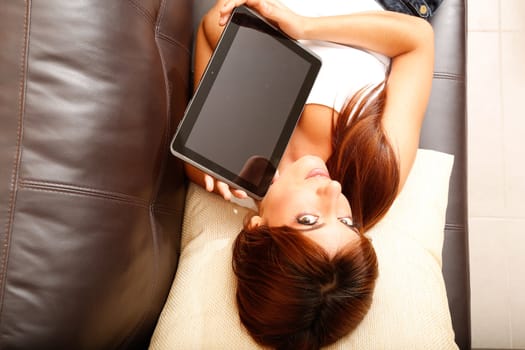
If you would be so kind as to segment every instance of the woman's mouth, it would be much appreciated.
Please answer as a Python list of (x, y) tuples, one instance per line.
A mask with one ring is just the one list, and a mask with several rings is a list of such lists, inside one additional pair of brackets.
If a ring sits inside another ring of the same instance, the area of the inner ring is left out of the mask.
[(330, 179), (330, 176), (327, 170), (322, 168), (316, 168), (314, 169), (313, 169), (307, 174), (306, 179), (312, 178), (315, 177), (325, 177)]

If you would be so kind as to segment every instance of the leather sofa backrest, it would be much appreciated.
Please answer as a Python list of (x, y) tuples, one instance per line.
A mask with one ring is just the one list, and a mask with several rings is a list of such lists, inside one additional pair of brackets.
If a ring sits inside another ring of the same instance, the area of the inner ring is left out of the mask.
[(181, 163), (169, 154), (169, 142), (189, 98), (189, 80), (192, 0), (103, 1), (46, 0), (42, 1), (6, 1), (0, 8), (0, 177), (0, 349), (34, 349), (38, 348), (73, 349), (138, 348), (146, 346), (168, 293), (177, 264), (185, 188)]
[(444, 0), (431, 21), (435, 35), (435, 69), (431, 96), (421, 135), (421, 147), (453, 154), (455, 158), (450, 183), (443, 251), (443, 272), (451, 316), (455, 333), (455, 339), (460, 349), (470, 349), (471, 341), (470, 316), (470, 285), (469, 278), (467, 184), (467, 121), (466, 98), (466, 38), (467, 34), (466, 19), (467, 11), (466, 0)]

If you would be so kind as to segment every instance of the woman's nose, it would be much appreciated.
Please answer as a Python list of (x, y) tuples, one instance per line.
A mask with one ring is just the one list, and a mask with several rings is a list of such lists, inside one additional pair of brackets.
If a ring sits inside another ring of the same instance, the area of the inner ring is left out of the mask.
[(324, 197), (324, 200), (326, 200), (326, 204), (330, 206), (335, 208), (342, 190), (341, 185), (339, 182), (333, 180), (328, 182), (323, 186), (321, 186), (318, 190), (320, 195)]

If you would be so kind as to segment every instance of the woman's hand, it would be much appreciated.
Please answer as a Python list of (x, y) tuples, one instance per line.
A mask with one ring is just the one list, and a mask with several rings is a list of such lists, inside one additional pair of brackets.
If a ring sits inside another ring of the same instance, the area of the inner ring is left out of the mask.
[(216, 193), (220, 195), (226, 200), (231, 200), (232, 196), (243, 199), (248, 197), (245, 191), (232, 188), (227, 184), (221, 181), (217, 180), (211, 176), (192, 166), (188, 164), (185, 164), (186, 173), (190, 179), (192, 181), (205, 188), (208, 192), (212, 192)]
[(301, 39), (303, 36), (305, 26), (306, 18), (293, 12), (277, 0), (226, 0), (219, 10), (220, 15), (219, 22), (221, 26), (225, 25), (234, 8), (243, 5), (245, 5), (255, 10), (289, 36), (295, 39)]
[(246, 192), (231, 187), (227, 184), (221, 181), (217, 180), (208, 174), (204, 174), (204, 178), (205, 188), (208, 192), (213, 192), (217, 193), (223, 197), (227, 201), (231, 200), (232, 196), (243, 199), (248, 197)]

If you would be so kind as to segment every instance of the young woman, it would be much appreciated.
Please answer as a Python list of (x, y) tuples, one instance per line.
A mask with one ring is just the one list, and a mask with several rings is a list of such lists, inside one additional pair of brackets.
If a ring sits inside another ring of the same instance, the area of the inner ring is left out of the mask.
[[(195, 61), (195, 82), (199, 80), (212, 53), (223, 27), (234, 7), (244, 4), (255, 9), (291, 37), (300, 40), (322, 57), (323, 67), (278, 169), (279, 174), (259, 206), (259, 213), (249, 219), (234, 243), (233, 268), (238, 280), (237, 301), (241, 321), (254, 339), (260, 344), (280, 349), (316, 349), (334, 342), (354, 329), (365, 316), (370, 306), (377, 273), (377, 260), (372, 246), (364, 233), (382, 218), (403, 186), (413, 163), (419, 142), (419, 134), (430, 92), (433, 68), (433, 34), (431, 26), (422, 19), (392, 12), (382, 11), (374, 0), (345, 1), (335, 0), (219, 0), (204, 18), (198, 31)], [(229, 199), (233, 196), (242, 198), (247, 195), (188, 166), (187, 173), (191, 180)]]

